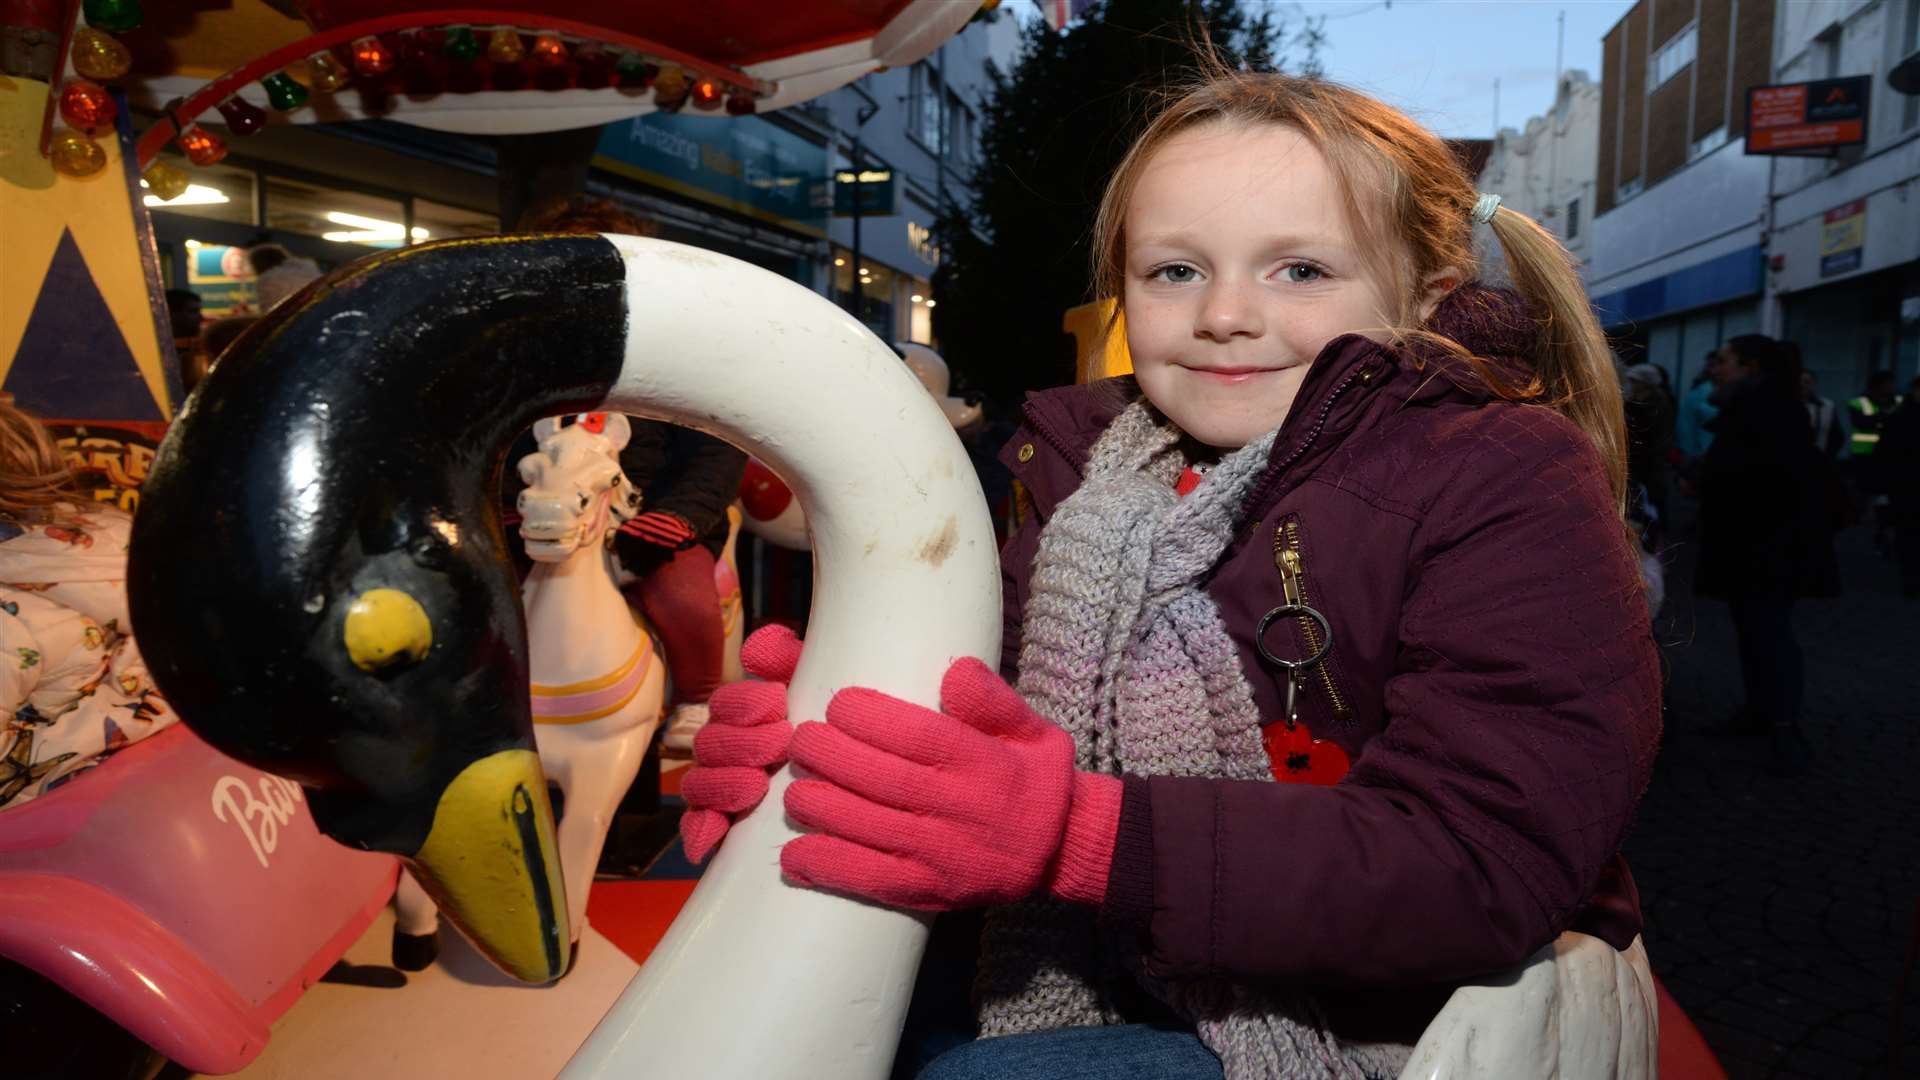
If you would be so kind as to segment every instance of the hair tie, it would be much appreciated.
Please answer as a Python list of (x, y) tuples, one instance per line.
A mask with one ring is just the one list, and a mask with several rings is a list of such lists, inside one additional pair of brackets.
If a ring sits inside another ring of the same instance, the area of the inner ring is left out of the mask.
[(1502, 200), (1501, 195), (1481, 193), (1471, 213), (1472, 218), (1475, 222), (1484, 224), (1490, 222)]

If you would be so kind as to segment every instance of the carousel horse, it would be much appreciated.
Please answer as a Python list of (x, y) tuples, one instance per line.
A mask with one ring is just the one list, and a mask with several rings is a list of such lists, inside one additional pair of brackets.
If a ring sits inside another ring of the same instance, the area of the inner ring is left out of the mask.
[[(526, 488), (518, 495), (519, 531), (534, 566), (521, 589), (527, 619), (534, 732), (540, 764), (550, 788), (559, 792), (557, 840), (568, 900), (568, 940), (577, 942), (584, 923), (587, 895), (613, 815), (633, 781), (660, 720), (666, 681), (650, 630), (621, 594), (611, 543), (615, 529), (638, 513), (643, 499), (620, 469), (618, 457), (631, 432), (623, 414), (592, 413), (563, 428), (558, 417), (541, 418), (532, 429), (539, 449), (517, 463)], [(404, 874), (397, 889), (393, 960), (402, 970), (423, 970), (438, 953), (438, 910), (411, 874)]]
[[(608, 235), (456, 239), (406, 247), (353, 263), (269, 315), (229, 351), (170, 429), (145, 485), (128, 580), (151, 671), (188, 725), (228, 754), (304, 783), (316, 823), (341, 842), (401, 855), (454, 922), (502, 969), (531, 983), (556, 979), (566, 968), (565, 900), (529, 702), (525, 629), (488, 479), (509, 439), (539, 416), (601, 408), (697, 426), (756, 454), (790, 483), (809, 518), (818, 577), (806, 648), (787, 693), (791, 717), (819, 717), (836, 688), (862, 685), (932, 707), (942, 675), (958, 656), (997, 657), (1000, 616), (996, 547), (980, 486), (948, 421), (890, 348), (822, 296), (734, 259), (655, 239)], [(777, 849), (796, 834), (780, 809), (791, 771), (782, 767), (761, 805), (734, 828), (665, 937), (562, 1074), (571, 1080), (630, 1075), (877, 1079), (888, 1075), (925, 941), (926, 917), (792, 885), (780, 879)], [(1409, 1079), (1555, 1075), (1567, 1080), (1640, 1080), (1653, 1074), (1655, 1027), (1645, 953), (1568, 931), (1519, 969), (1458, 988), (1415, 1049)]]

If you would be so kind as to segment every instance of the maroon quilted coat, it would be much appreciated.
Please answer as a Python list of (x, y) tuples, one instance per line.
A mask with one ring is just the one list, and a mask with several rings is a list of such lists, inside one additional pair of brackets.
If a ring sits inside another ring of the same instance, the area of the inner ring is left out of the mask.
[[(1660, 723), (1660, 680), (1646, 602), (1597, 453), (1580, 430), (1553, 410), (1494, 399), (1465, 363), (1434, 357), (1419, 367), (1410, 353), (1349, 335), (1330, 342), (1305, 378), (1234, 542), (1205, 587), (1220, 608), (1263, 716), (1280, 718), (1284, 675), (1259, 657), (1252, 636), (1263, 613), (1284, 602), (1275, 541), (1294, 552), (1307, 601), (1329, 619), (1335, 641), (1329, 658), (1309, 675), (1300, 718), (1315, 735), (1341, 744), (1354, 765), (1337, 786), (1128, 777), (1105, 915), (1142, 933), (1149, 972), (1298, 979), (1321, 987), (1433, 986), (1511, 967), (1569, 927), (1626, 947), (1640, 928), (1637, 900), (1618, 850), (1652, 767)], [(1078, 484), (1092, 445), (1133, 388), (1130, 381), (1036, 392), (1003, 458), (1030, 495), (1030, 509), (1002, 552), (1006, 608), (1005, 671), (1011, 678), (1030, 573), (1044, 520)], [(1535, 334), (1511, 295), (1468, 288), (1445, 301), (1432, 326), (1510, 371), (1526, 362)], [(1306, 656), (1305, 629), (1285, 618), (1268, 631), (1268, 648), (1280, 656)]]

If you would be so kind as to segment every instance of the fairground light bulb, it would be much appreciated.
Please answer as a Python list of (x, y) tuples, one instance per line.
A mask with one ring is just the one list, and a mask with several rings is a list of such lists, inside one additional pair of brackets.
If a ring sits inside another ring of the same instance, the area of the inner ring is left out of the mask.
[(131, 55), (127, 48), (110, 35), (89, 27), (82, 27), (76, 31), (71, 49), (71, 56), (75, 70), (86, 78), (102, 81), (111, 81), (127, 74), (131, 66)]
[(58, 172), (69, 177), (82, 178), (94, 175), (104, 168), (107, 161), (105, 152), (94, 140), (84, 133), (70, 129), (62, 129), (53, 135), (50, 145), (49, 158), (52, 165)]

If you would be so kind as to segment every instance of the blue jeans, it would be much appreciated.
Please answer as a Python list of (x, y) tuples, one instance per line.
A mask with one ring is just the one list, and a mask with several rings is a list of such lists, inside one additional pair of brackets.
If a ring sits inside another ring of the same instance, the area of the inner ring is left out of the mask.
[(1219, 1080), (1224, 1076), (1220, 1060), (1189, 1030), (1142, 1024), (1067, 1029), (970, 1041), (942, 1054), (919, 1071), (915, 1080)]
[(1219, 1062), (1193, 1032), (1160, 1009), (1129, 1016), (1144, 1022), (1095, 1028), (1078, 1028), (979, 1040), (970, 995), (981, 928), (980, 911), (948, 913), (936, 921), (918, 977), (891, 1080), (1218, 1080), (1224, 1076)]

